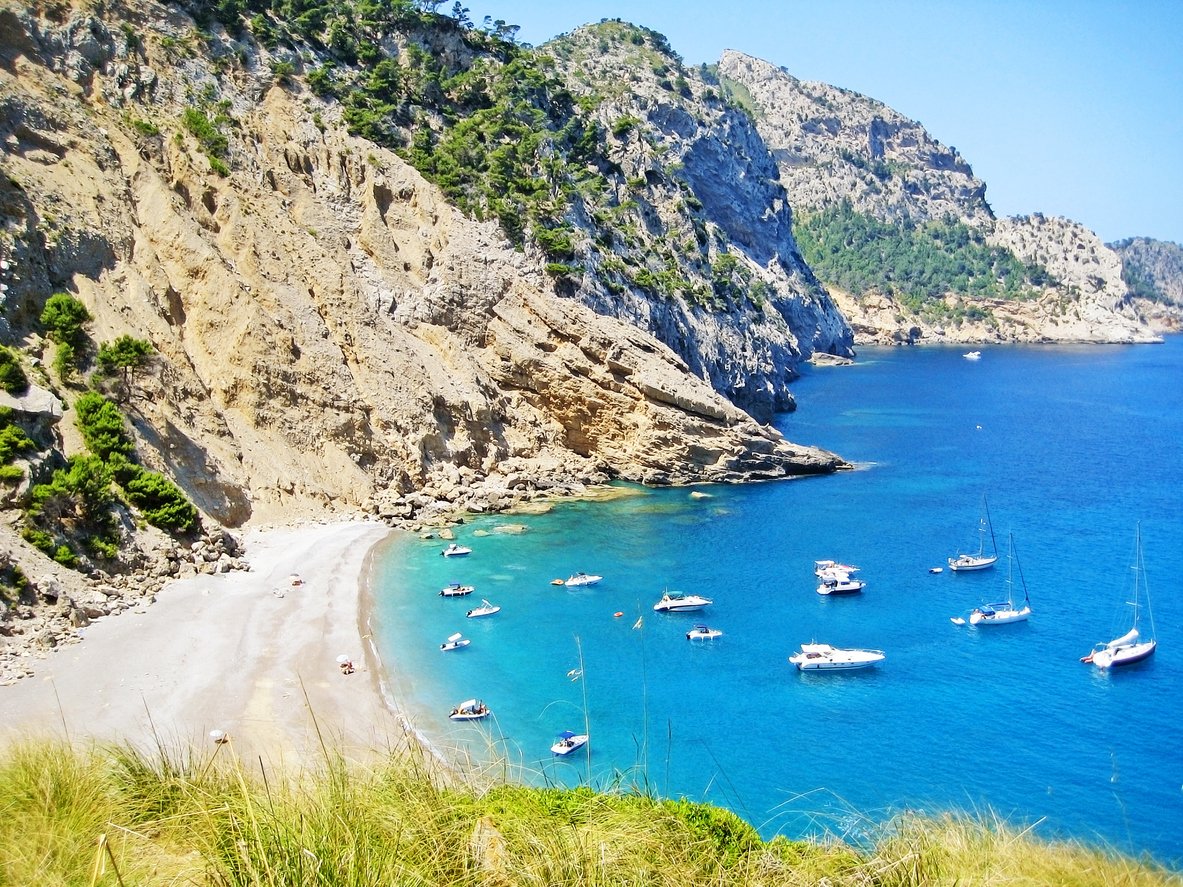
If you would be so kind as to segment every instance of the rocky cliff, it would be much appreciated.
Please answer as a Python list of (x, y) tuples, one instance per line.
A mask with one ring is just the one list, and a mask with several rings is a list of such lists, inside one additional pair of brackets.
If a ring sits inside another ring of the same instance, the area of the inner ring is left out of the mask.
[[(590, 231), (581, 254), (594, 273), (582, 275), (573, 295), (600, 313), (614, 315), (649, 330), (686, 359), (693, 371), (761, 418), (794, 405), (788, 387), (798, 363), (816, 352), (849, 356), (852, 338), (849, 328), (800, 255), (792, 234), (791, 209), (771, 154), (748, 116), (724, 99), (710, 72), (686, 66), (659, 33), (618, 21), (605, 21), (557, 38), (540, 48), (557, 59), (557, 74), (608, 137), (608, 153), (613, 165), (611, 198), (597, 206), (579, 206), (573, 220)], [(604, 237), (594, 221), (607, 212), (612, 230)]]
[(1180, 244), (1143, 237), (1134, 237), (1106, 245), (1122, 259), (1123, 277), (1141, 310), (1153, 325), (1166, 332), (1176, 332), (1183, 328), (1183, 248)]
[(933, 139), (921, 126), (871, 98), (824, 84), (802, 81), (763, 61), (729, 50), (719, 62), (719, 76), (752, 111), (757, 127), (777, 158), (780, 177), (799, 216), (843, 206), (850, 214), (895, 226), (903, 224), (921, 232), (944, 224), (937, 237), (936, 252), (946, 248), (948, 223), (965, 226), (979, 242), (977, 252), (1006, 258), (1017, 281), (1001, 299), (959, 272), (964, 260), (961, 254), (951, 256), (948, 276), (922, 299), (902, 287), (876, 286), (850, 290), (826, 281), (861, 342), (1148, 342), (1157, 339), (1140, 302), (1132, 299), (1122, 276), (1121, 258), (1092, 232), (1075, 222), (1039, 215), (996, 220), (985, 198), (985, 186), (958, 152)]
[[(684, 298), (557, 281), (532, 243), (516, 248), (497, 223), (467, 217), (397, 154), (348, 131), (340, 102), (310, 93), (295, 69), (308, 70), (310, 48), (269, 50), (215, 25), (204, 31), (179, 8), (150, 3), (34, 9), (5, 1), (0, 7), (0, 213), (0, 248), (6, 265), (3, 342), (20, 350), (35, 386), (47, 391), (48, 412), (17, 403), (20, 422), (52, 425), (55, 444), (25, 464), (28, 484), (45, 481), (64, 456), (82, 449), (71, 409), (82, 379), (65, 384), (48, 369), (54, 350), (37, 319), (50, 293), (70, 292), (90, 311), (88, 334), (99, 344), (127, 334), (152, 343), (156, 370), (139, 381), (128, 414), (141, 462), (175, 479), (213, 526), (362, 511), (392, 520), (422, 520), (444, 511), (502, 509), (551, 491), (570, 492), (614, 478), (661, 484), (762, 479), (829, 472), (846, 466), (836, 455), (790, 443), (712, 388), (710, 382), (764, 411), (788, 405), (793, 363), (815, 349), (848, 350), (850, 331), (792, 250), (783, 192), (767, 182), (728, 204), (726, 179), (738, 170), (721, 149), (723, 133), (742, 130), (719, 109), (701, 133), (686, 109), (652, 104), (654, 118), (698, 137), (679, 142), (688, 170), (680, 180), (667, 173), (673, 156), (621, 149), (622, 176), (641, 178), (634, 211), (648, 231), (638, 246), (676, 237), (667, 202), (701, 200), (693, 219), (720, 243), (709, 254), (735, 256), (734, 280), (767, 280), (764, 305), (695, 306)], [(144, 570), (135, 594), (184, 569), (226, 569), (236, 545), (213, 538), (181, 550), (134, 529), (128, 519), (126, 547), (140, 553), (124, 563)], [(34, 587), (21, 593), (35, 601), (63, 600), (55, 619), (76, 620), (83, 601), (107, 597), (29, 549), (10, 520), (0, 542)], [(620, 254), (581, 247), (590, 268)]]

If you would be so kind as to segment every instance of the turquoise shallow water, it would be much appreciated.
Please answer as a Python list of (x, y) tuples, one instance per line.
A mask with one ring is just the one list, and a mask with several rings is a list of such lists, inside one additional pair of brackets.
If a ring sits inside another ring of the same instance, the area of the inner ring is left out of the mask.
[[(446, 753), (501, 757), (518, 777), (538, 782), (640, 785), (663, 795), (707, 800), (734, 809), (769, 835), (833, 832), (857, 839), (870, 823), (903, 809), (992, 811), (1048, 837), (1081, 836), (1178, 863), (1183, 857), (1183, 613), (1178, 577), (1183, 572), (1183, 339), (1159, 346), (987, 348), (975, 363), (951, 349), (864, 350), (856, 367), (810, 369), (795, 387), (800, 409), (778, 423), (790, 439), (825, 446), (860, 464), (860, 470), (824, 478), (690, 491), (631, 488), (615, 502), (564, 502), (543, 517), (482, 516), (456, 530), (472, 556), (442, 559), (440, 542), (398, 535), (385, 546), (375, 570), (375, 631), (395, 695), (421, 732)], [(984, 629), (954, 626), (949, 618), (998, 596), (1006, 567), (978, 574), (928, 573), (948, 556), (975, 545), (982, 493), (987, 494), (1001, 550), (1012, 532), (1035, 612), (1028, 623)], [(1151, 662), (1109, 675), (1077, 662), (1094, 644), (1123, 632), (1135, 527), (1139, 520), (1160, 647)], [(785, 661), (801, 642), (813, 640), (883, 649), (888, 659), (876, 670), (847, 674), (799, 674)], [(824, 556), (855, 562), (869, 584), (862, 595), (830, 599), (816, 595), (811, 562)], [(703, 614), (656, 615), (651, 608), (664, 589), (703, 593), (715, 601)], [(592, 751), (557, 760), (548, 752), (555, 733), (568, 728), (582, 732), (586, 712)], [(471, 695), (485, 699), (495, 716), (479, 725), (449, 722), (447, 709)], [(549, 584), (580, 569), (606, 578), (594, 588), (571, 590)], [(714, 642), (688, 642), (684, 632), (701, 620), (726, 632)], [(437, 591), (451, 580), (477, 585), (471, 597), (445, 600)], [(474, 642), (465, 650), (441, 654), (438, 644), (458, 629)], [(463, 616), (484, 596), (504, 609), (480, 621)], [(528, 527), (524, 534), (481, 533), (512, 522)]]

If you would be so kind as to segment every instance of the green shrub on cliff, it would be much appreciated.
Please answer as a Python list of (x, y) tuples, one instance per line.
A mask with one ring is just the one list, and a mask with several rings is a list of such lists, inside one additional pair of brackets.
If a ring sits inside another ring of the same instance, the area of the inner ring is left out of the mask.
[(955, 221), (887, 223), (854, 211), (849, 201), (814, 212), (794, 215), (794, 233), (803, 256), (823, 282), (859, 296), (873, 291), (893, 296), (914, 310), (923, 311), (948, 293), (978, 299), (1022, 299), (1034, 297), (1049, 278), (1044, 269), (1021, 262), (1010, 250), (987, 244), (981, 232)]

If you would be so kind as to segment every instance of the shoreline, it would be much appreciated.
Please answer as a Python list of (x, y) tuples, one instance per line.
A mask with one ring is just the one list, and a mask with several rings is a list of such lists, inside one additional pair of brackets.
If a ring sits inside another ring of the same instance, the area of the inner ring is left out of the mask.
[[(419, 738), (384, 686), (386, 677), (368, 628), (372, 608), (374, 551), (395, 530), (379, 521), (345, 520), (246, 530), (246, 571), (190, 577), (168, 583), (152, 605), (99, 619), (82, 631), (83, 640), (44, 657), (34, 676), (0, 688), (0, 747), (35, 738), (177, 750), (211, 745), (211, 731), (224, 731), (238, 756), (284, 766), (310, 764), (333, 752), (366, 758), (404, 748)], [(347, 654), (358, 666), (355, 674), (344, 674), (336, 659)]]

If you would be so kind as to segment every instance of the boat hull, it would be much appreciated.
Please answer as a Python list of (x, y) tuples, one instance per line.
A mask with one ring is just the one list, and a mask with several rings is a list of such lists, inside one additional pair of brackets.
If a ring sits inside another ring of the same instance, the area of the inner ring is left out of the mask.
[(817, 587), (817, 593), (820, 595), (845, 595), (861, 593), (867, 584), (861, 580), (849, 580), (844, 582), (824, 582)]
[(1111, 650), (1107, 649), (1097, 651), (1092, 654), (1091, 663), (1097, 667), (1103, 669), (1132, 665), (1144, 661), (1154, 653), (1156, 648), (1156, 642), (1152, 640)]
[(576, 735), (568, 740), (555, 743), (551, 747), (552, 753), (559, 756), (566, 756), (578, 750), (587, 744), (589, 737), (588, 735)]
[(995, 625), (1008, 624), (1026, 621), (1032, 612), (1027, 606), (1017, 610), (996, 611), (990, 615), (978, 612), (971, 613), (969, 621), (973, 625)]
[(789, 657), (789, 661), (801, 671), (840, 671), (861, 669), (873, 666), (885, 659), (885, 654), (878, 650), (836, 648), (823, 644), (802, 645), (801, 651)]
[(992, 568), (998, 560), (997, 556), (980, 557), (964, 555), (957, 558), (949, 558), (948, 563), (951, 570), (961, 572), (977, 571)]

